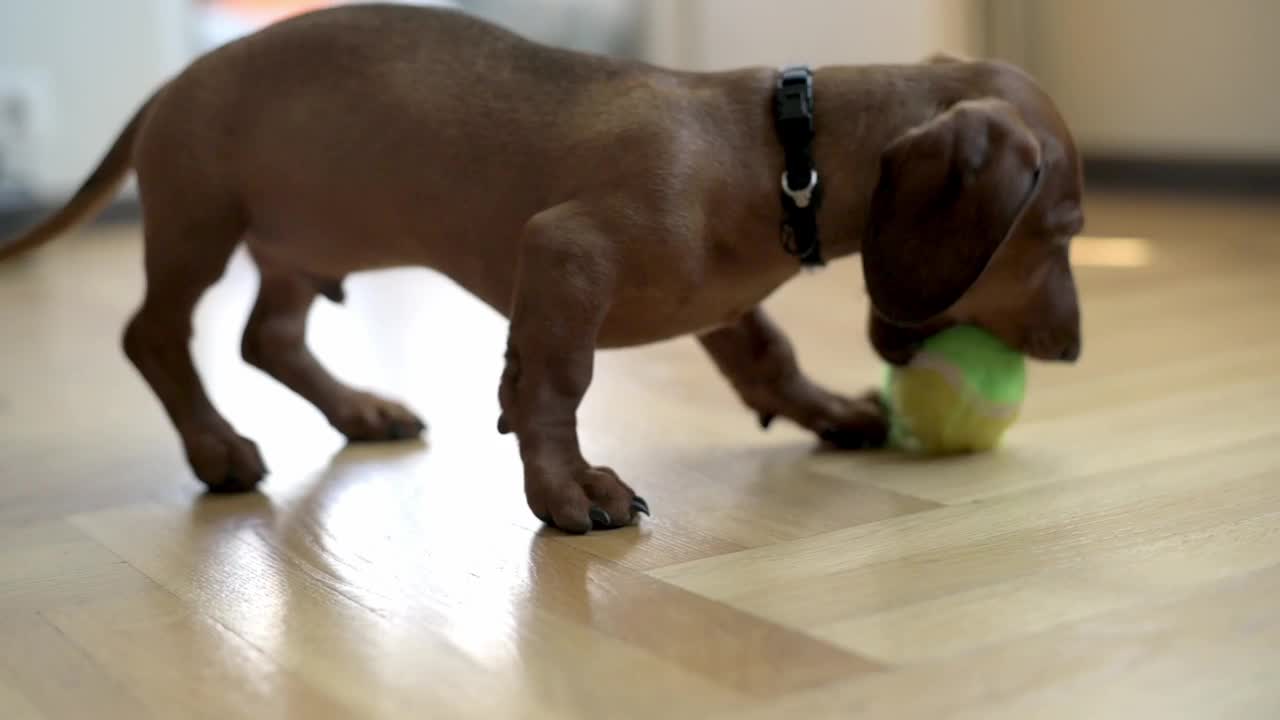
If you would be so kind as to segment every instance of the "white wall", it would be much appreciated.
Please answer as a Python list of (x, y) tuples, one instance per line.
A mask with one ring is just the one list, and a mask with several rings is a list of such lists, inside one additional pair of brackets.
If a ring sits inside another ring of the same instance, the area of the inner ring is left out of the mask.
[(34, 192), (56, 198), (74, 188), (90, 171), (146, 95), (187, 60), (190, 35), (187, 6), (183, 0), (0, 0), (0, 78), (17, 78), (29, 85), (34, 84), (42, 98), (36, 135), (29, 150)]
[(1093, 151), (1226, 158), (1238, 157), (1280, 159), (1280, 2), (1274, 0), (1048, 0), (1001, 0), (993, 4), (1008, 22), (999, 24), (1000, 46), (1021, 57), (1061, 105), (1082, 146)]
[(804, 63), (813, 65), (882, 62), (915, 62), (934, 52), (943, 51), (965, 55), (980, 55), (984, 41), (979, 0), (651, 0), (650, 52), (657, 62), (688, 69), (711, 70), (746, 65)]
[(1280, 159), (1280, 0), (832, 0), (639, 0), (650, 8), (648, 53), (656, 62), (691, 69), (716, 69), (748, 64), (910, 62), (937, 50), (976, 56), (992, 54), (1010, 59), (1034, 73), (1062, 108), (1084, 150), (1193, 157)]
[(647, 3), (636, 0), (454, 0), (455, 4), (470, 14), (493, 21), (534, 40), (583, 51), (633, 56), (643, 51), (634, 40)]

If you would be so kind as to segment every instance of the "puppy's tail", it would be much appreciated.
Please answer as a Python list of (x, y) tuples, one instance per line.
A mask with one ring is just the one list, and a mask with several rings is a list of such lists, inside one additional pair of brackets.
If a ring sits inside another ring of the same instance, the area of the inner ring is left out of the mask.
[(0, 242), (0, 261), (27, 251), (50, 241), (92, 217), (105, 208), (119, 190), (132, 166), (132, 154), (137, 133), (151, 103), (147, 101), (137, 112), (115, 141), (100, 163), (67, 203), (52, 215), (12, 239)]

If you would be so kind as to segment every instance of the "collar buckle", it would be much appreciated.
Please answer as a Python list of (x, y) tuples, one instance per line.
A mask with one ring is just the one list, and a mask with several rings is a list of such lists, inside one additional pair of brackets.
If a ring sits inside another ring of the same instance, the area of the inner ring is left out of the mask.
[(798, 258), (803, 265), (813, 267), (824, 265), (817, 225), (817, 211), (822, 199), (818, 172), (812, 157), (812, 143), (815, 132), (813, 73), (807, 66), (795, 66), (781, 69), (775, 89), (774, 104), (775, 130), (784, 153), (784, 170), (780, 180), (783, 215), (782, 228), (782, 245), (788, 253)]
[(808, 208), (813, 199), (814, 192), (818, 183), (818, 174), (816, 169), (811, 169), (807, 185), (798, 189), (793, 189), (790, 185), (788, 179), (788, 173), (783, 172), (781, 178), (781, 189), (795, 204), (797, 208), (803, 209)]
[(789, 140), (807, 140), (814, 133), (812, 75), (808, 68), (802, 66), (783, 69), (778, 84), (776, 102), (776, 113), (781, 134)]

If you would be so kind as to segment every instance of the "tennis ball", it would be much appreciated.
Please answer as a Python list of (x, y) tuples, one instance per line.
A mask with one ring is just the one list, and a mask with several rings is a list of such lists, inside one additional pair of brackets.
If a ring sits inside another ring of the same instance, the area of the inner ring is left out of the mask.
[(948, 329), (927, 339), (921, 349), (908, 365), (888, 368), (884, 396), (890, 419), (889, 446), (903, 450), (928, 454), (948, 454), (982, 452), (994, 449), (1019, 415), (1026, 384), (1025, 357), (979, 327), (963, 325)]

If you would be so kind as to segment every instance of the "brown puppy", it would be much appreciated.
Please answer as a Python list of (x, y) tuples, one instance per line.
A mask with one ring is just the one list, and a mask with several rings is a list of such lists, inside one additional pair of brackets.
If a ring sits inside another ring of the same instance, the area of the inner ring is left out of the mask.
[[(694, 334), (762, 422), (785, 417), (844, 447), (882, 444), (887, 424), (874, 392), (853, 400), (825, 391), (799, 372), (789, 343), (758, 306), (800, 267), (780, 246), (779, 180), (784, 160), (773, 126), (774, 69), (696, 75), (544, 47), (452, 11), (365, 4), (321, 11), (284, 22), (201, 57), (149, 99), (69, 205), (9, 248), (31, 247), (63, 232), (106, 203), (131, 167), (137, 170), (145, 223), (146, 298), (124, 334), (124, 350), (159, 398), (180, 436), (195, 474), (214, 491), (248, 491), (267, 473), (255, 444), (237, 434), (208, 400), (188, 351), (192, 309), (243, 240), (261, 268), (262, 288), (243, 337), (243, 357), (312, 402), (350, 440), (393, 440), (422, 432), (422, 423), (402, 405), (349, 388), (330, 376), (303, 344), (307, 310), (317, 293), (340, 301), (343, 276), (405, 264), (436, 268), (510, 318), (509, 346), (499, 392), (501, 429), (517, 435), (529, 506), (540, 519), (570, 532), (624, 525), (648, 507), (611, 469), (589, 465), (579, 450), (575, 413), (591, 380), (594, 351)], [(958, 322), (977, 323), (1041, 360), (1074, 360), (1080, 349), (1079, 317), (1066, 246), (1082, 222), (1080, 165), (1070, 135), (1047, 97), (1023, 74), (1004, 65), (943, 60), (918, 65), (823, 68), (815, 76), (817, 134), (813, 150), (826, 194), (818, 219), (828, 259), (862, 253), (873, 313), (869, 337), (883, 357), (900, 363), (926, 334)]]

